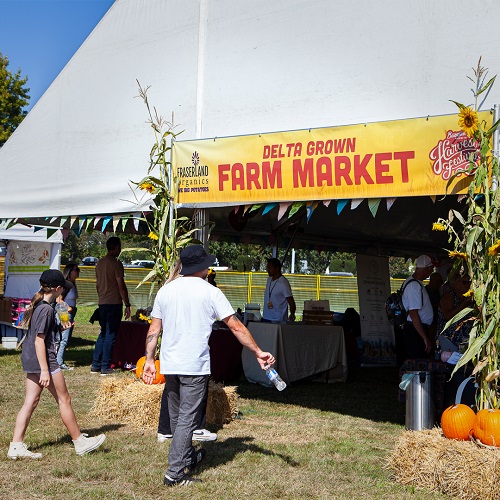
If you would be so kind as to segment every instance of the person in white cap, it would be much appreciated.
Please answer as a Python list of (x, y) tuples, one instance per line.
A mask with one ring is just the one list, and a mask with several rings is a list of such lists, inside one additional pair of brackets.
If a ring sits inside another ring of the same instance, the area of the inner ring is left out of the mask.
[(421, 255), (417, 258), (415, 272), (407, 279), (403, 285), (404, 289), (402, 297), (403, 304), (408, 314), (407, 320), (404, 325), (403, 330), (404, 341), (407, 357), (411, 359), (426, 358), (432, 350), (433, 346), (433, 339), (431, 338), (430, 327), (432, 325), (434, 314), (432, 304), (427, 291), (423, 285), (422, 280), (426, 279), (432, 274), (434, 267), (432, 260), (428, 255)]

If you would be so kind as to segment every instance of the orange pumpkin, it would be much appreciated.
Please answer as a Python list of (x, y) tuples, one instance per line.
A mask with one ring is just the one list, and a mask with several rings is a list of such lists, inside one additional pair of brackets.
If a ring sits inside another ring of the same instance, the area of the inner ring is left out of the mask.
[(470, 439), (469, 435), (472, 434), (472, 430), (475, 422), (476, 416), (473, 410), (469, 407), (463, 404), (459, 404), (448, 407), (443, 413), (441, 419), (441, 426), (444, 434), (448, 439), (463, 440), (468, 440)]
[(477, 412), (473, 433), (474, 437), (486, 445), (495, 446), (500, 447), (500, 409), (484, 409)]
[[(165, 383), (165, 376), (160, 373), (160, 364), (159, 360), (155, 360), (156, 374), (154, 381), (153, 379), (153, 384), (160, 384)], [(142, 378), (144, 367), (146, 360), (146, 356), (142, 356), (137, 362), (136, 365), (136, 369), (135, 373), (137, 378)]]

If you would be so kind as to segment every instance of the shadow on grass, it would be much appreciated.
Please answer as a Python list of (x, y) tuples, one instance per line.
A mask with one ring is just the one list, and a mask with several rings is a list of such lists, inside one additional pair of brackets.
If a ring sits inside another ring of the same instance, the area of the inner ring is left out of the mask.
[(255, 438), (249, 437), (232, 437), (217, 443), (216, 452), (212, 453), (208, 452), (207, 456), (207, 460), (203, 462), (203, 467), (216, 467), (230, 462), (234, 459), (236, 455), (247, 452), (258, 454), (278, 457), (292, 467), (300, 466), (300, 462), (293, 460), (290, 456), (275, 452), (252, 443)]
[(326, 384), (304, 380), (295, 382), (286, 388), (283, 392), (279, 392), (275, 389), (249, 383), (243, 377), (238, 386), (238, 393), (242, 398), (264, 400), (284, 404), (291, 404), (304, 407), (354, 416), (380, 422), (386, 422), (403, 425), (405, 421), (405, 407), (398, 400), (398, 390), (399, 378), (398, 369), (393, 366), (380, 368), (354, 368), (350, 370), (348, 381), (344, 383)]
[(4, 348), (0, 349), (0, 359), (1, 357), (16, 356), (20, 356), (21, 352), (21, 349), (2, 349)]
[[(88, 429), (81, 429), (82, 433), (86, 433), (91, 437), (104, 433), (114, 431), (124, 426), (124, 424), (107, 424), (96, 428)], [(66, 434), (65, 436), (59, 439), (41, 442), (39, 445), (33, 446), (29, 449), (33, 450), (37, 450), (49, 446), (60, 444), (72, 444), (72, 440), (70, 435)], [(102, 450), (105, 451), (104, 447)]]

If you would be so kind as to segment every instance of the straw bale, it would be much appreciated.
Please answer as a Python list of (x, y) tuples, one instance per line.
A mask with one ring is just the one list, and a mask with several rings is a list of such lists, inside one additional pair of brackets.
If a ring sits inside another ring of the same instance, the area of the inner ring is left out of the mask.
[[(125, 423), (139, 429), (147, 428), (152, 430), (157, 428), (164, 384), (148, 385), (137, 379), (129, 378), (106, 377), (102, 381), (92, 408), (90, 414), (102, 421), (109, 421)], [(237, 402), (238, 395), (235, 387), (223, 387), (222, 384), (217, 384), (210, 381), (207, 406), (207, 423), (218, 425), (230, 422), (238, 413)]]
[(387, 467), (391, 472), (394, 480), (405, 485), (411, 485), (443, 493), (457, 498), (489, 500), (500, 500), (500, 490), (498, 486), (500, 479), (500, 448), (495, 449), (478, 446), (475, 442), (450, 440), (444, 437), (440, 428), (435, 428), (431, 430), (419, 431), (405, 431), (397, 442), (394, 452), (387, 462)]

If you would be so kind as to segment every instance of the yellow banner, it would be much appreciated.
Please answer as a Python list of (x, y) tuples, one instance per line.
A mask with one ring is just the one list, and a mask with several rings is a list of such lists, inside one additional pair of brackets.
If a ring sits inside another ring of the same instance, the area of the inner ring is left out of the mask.
[[(476, 144), (458, 128), (458, 115), (444, 116), (367, 124), (213, 139), (175, 142), (173, 149), (174, 174), (179, 180), (179, 204), (200, 206), (339, 199), (386, 198), (445, 194), (448, 180), (458, 170), (467, 169), (470, 155), (477, 155)], [(465, 192), (468, 183), (462, 174), (451, 185), (447, 192)], [(492, 115), (488, 112), (481, 112), (478, 117), (491, 127)]]

